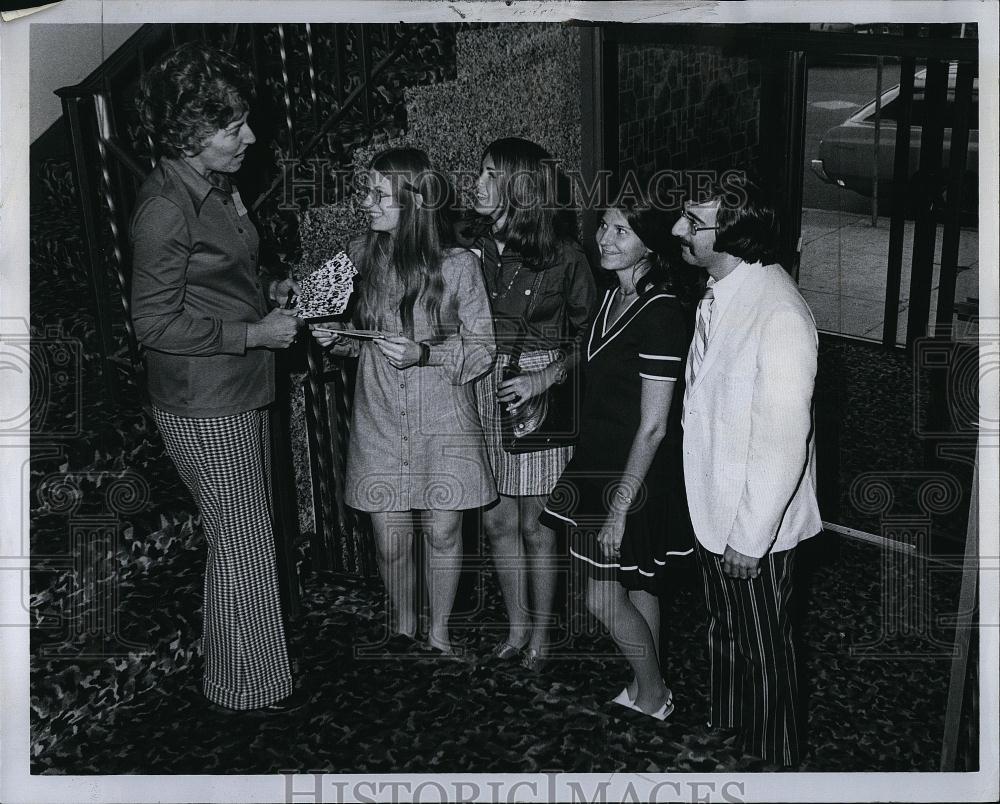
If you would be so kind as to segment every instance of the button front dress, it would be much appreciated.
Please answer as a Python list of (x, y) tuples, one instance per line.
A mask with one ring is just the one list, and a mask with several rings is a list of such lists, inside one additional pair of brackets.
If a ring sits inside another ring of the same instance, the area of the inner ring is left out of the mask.
[[(490, 504), (498, 495), (489, 463), (472, 381), (490, 369), (496, 351), (489, 303), (477, 258), (464, 249), (447, 251), (441, 267), (444, 289), (437, 326), (429, 317), (420, 297), (413, 306), (413, 340), (430, 344), (429, 365), (398, 370), (391, 365), (372, 341), (361, 341), (346, 473), (345, 502), (353, 508), (368, 512), (419, 510), (464, 510)], [(398, 307), (404, 286), (388, 266), (374, 266), (377, 276), (361, 277), (362, 281), (376, 281), (384, 303), (378, 314), (380, 330), (404, 334)]]

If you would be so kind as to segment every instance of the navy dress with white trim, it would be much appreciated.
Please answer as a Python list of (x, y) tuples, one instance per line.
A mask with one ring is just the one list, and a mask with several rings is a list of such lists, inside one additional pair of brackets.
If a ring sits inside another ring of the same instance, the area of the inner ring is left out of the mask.
[[(574, 565), (591, 577), (603, 580), (617, 580), (627, 588), (661, 594), (666, 566), (693, 552), (693, 535), (686, 507), (681, 456), (680, 408), (683, 396), (683, 370), (691, 332), (678, 299), (653, 287), (642, 293), (610, 327), (606, 321), (615, 293), (608, 290), (593, 322), (583, 355), (585, 390), (581, 413), (581, 435), (574, 455), (551, 493), (541, 518), (544, 525), (567, 531)], [(660, 446), (627, 515), (619, 558), (605, 558), (596, 538), (606, 519), (609, 502), (621, 478), (640, 422), (642, 381), (672, 382), (675, 386), (666, 436)]]

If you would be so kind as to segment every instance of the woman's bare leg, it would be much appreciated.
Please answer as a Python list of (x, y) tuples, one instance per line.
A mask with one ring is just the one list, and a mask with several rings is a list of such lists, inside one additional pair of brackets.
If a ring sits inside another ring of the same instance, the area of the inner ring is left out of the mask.
[(482, 510), (482, 524), (490, 543), (496, 575), (508, 617), (508, 634), (506, 640), (510, 645), (520, 648), (528, 642), (531, 620), (527, 595), (526, 572), (524, 548), (519, 526), (519, 497), (500, 495), (499, 502), (490, 508)]
[(414, 636), (417, 629), (417, 622), (414, 597), (415, 569), (413, 554), (413, 540), (414, 524), (411, 512), (371, 513), (380, 571), (395, 613), (397, 633)]
[[(635, 590), (627, 592), (633, 604), (645, 621), (651, 633), (654, 651), (659, 667), (660, 649), (660, 610), (658, 598), (647, 592)], [(635, 700), (638, 690), (638, 680), (634, 678), (628, 687), (630, 699)]]
[(452, 652), (448, 626), (448, 620), (453, 608), (460, 576), (462, 556), (461, 527), (463, 511), (423, 511), (418, 514), (422, 517), (423, 529), (428, 547), (426, 559), (426, 575), (430, 604), (431, 621), (428, 640), (432, 646), (446, 653)]
[(633, 603), (625, 589), (615, 581), (601, 581), (589, 578), (587, 589), (587, 604), (592, 613), (606, 626), (619, 649), (631, 665), (637, 684), (635, 705), (645, 713), (655, 713), (666, 701), (667, 691), (661, 674), (652, 636), (647, 622)]
[(531, 631), (528, 647), (543, 656), (546, 651), (552, 619), (556, 587), (556, 560), (555, 556), (556, 536), (553, 530), (541, 524), (538, 519), (543, 510), (547, 496), (526, 496), (519, 498), (519, 517), (520, 533), (526, 558), (528, 597), (530, 601), (529, 613), (531, 625)]

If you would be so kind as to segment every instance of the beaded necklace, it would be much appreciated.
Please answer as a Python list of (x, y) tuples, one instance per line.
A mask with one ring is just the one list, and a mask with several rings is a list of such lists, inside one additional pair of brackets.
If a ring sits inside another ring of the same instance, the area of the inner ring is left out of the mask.
[[(505, 288), (502, 291), (498, 288), (503, 268), (502, 255), (497, 246), (497, 258), (498, 262), (494, 277), (494, 285), (496, 289), (490, 292), (491, 299), (496, 300), (502, 300), (508, 295), (521, 271), (523, 266), (523, 260), (519, 262)], [(497, 243), (494, 238), (494, 245)]]
[[(495, 300), (504, 299), (512, 288), (521, 270), (523, 263), (519, 263), (506, 287), (503, 291), (494, 290), (490, 295)], [(500, 273), (502, 269), (502, 263), (500, 268), (498, 270), (496, 276), (495, 282), (499, 282)]]

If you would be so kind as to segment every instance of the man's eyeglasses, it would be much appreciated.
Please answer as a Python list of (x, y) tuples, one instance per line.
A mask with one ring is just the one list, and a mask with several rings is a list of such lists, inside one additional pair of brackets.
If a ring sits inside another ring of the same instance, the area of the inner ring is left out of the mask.
[(695, 235), (702, 231), (717, 230), (720, 226), (706, 226), (701, 223), (685, 209), (686, 210), (682, 210), (682, 217), (686, 220), (690, 234)]

